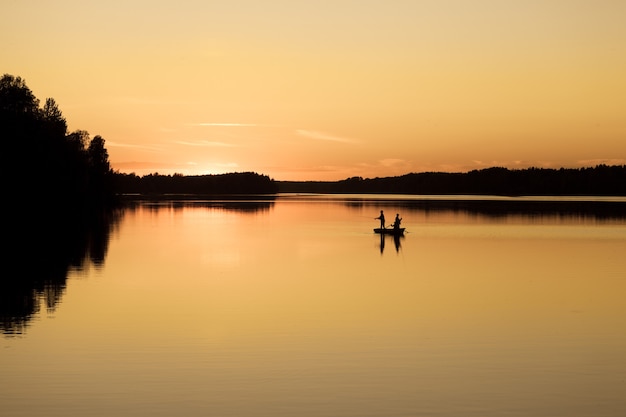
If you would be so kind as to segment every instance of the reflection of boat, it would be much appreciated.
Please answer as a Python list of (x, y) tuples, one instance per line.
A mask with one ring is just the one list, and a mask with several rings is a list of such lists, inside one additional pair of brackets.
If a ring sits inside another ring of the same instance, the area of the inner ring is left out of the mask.
[(402, 235), (404, 234), (405, 228), (375, 228), (374, 231), (376, 233), (381, 234), (398, 235), (396, 236)]

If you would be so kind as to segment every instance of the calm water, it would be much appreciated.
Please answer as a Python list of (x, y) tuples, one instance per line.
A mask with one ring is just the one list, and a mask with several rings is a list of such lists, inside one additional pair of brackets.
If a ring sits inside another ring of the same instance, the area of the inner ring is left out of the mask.
[[(572, 211), (489, 209), (480, 206), (438, 207), (386, 197), (353, 198), (304, 196), (257, 202), (166, 202), (137, 204), (121, 213), (96, 247), (98, 256), (69, 265), (67, 280), (35, 289), (37, 305), (26, 305), (23, 318), (5, 319), (0, 344), (0, 415), (5, 416), (554, 416), (625, 416), (626, 408), (626, 214)], [(372, 234), (379, 210), (384, 209), (389, 222), (399, 212), (408, 231), (401, 240)], [(31, 265), (21, 265), (24, 270), (42, 262), (34, 253)]]

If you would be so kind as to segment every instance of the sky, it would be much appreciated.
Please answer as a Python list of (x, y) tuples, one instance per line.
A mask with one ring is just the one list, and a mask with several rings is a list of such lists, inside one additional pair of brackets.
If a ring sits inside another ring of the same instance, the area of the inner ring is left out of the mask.
[(72, 130), (84, 130), (104, 138), (112, 167), (121, 172), (197, 175), (253, 171), (278, 180), (337, 180), (355, 176), (370, 178), (431, 171), (462, 172), (496, 166), (514, 169), (531, 167), (568, 168), (626, 164), (626, 1), (620, 0), (335, 0), (329, 1), (259, 0), (107, 0), (2, 0), (0, 72), (22, 77), (38, 99), (54, 98)]

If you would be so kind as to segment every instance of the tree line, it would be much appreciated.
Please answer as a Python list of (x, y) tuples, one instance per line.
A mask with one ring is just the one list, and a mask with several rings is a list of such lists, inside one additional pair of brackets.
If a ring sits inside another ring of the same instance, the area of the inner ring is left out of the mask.
[(92, 205), (102, 205), (109, 203), (114, 193), (112, 186), (112, 172), (104, 139), (98, 135), (91, 139), (89, 133), (83, 130), (68, 132), (67, 123), (54, 99), (48, 97), (42, 106), (22, 78), (6, 74), (0, 78), (0, 135), (3, 140), (3, 149), (0, 164), (2, 189), (18, 206), (23, 207), (28, 203), (43, 203), (48, 211), (57, 208), (62, 210)]
[(117, 172), (114, 179), (115, 190), (122, 195), (138, 194), (151, 196), (169, 194), (213, 195), (218, 194), (275, 194), (278, 190), (276, 182), (268, 176), (250, 172), (240, 172), (223, 174), (186, 176), (182, 174), (162, 175), (157, 173), (139, 176), (134, 173), (126, 174)]
[(438, 195), (495, 195), (510, 196), (533, 195), (551, 195), (626, 196), (626, 165), (616, 166), (598, 165), (594, 167), (549, 169), (545, 168), (511, 169), (495, 167), (461, 173), (432, 172), (414, 173), (392, 177), (372, 178), (354, 177), (336, 181), (276, 181), (265, 175), (249, 172), (214, 175), (186, 176), (179, 174), (169, 175), (151, 174), (140, 177), (133, 173), (129, 174), (116, 173), (114, 177), (114, 188), (118, 193), (150, 195), (165, 194), (260, 194), (287, 193), (405, 194)]
[(626, 196), (626, 165), (609, 166), (605, 165), (598, 165), (594, 167), (549, 169), (545, 168), (511, 169), (496, 167), (462, 173), (429, 172), (421, 173), (412, 173), (395, 177), (371, 178), (354, 177), (334, 182), (311, 181), (297, 182), (282, 181), (278, 183), (279, 192), (334, 193), (362, 193), (444, 195), (495, 195), (510, 196), (533, 195), (561, 195)]

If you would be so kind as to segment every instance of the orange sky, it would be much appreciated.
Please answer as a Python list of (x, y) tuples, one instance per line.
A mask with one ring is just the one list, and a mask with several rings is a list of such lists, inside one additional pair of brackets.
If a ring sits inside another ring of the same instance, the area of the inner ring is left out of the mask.
[(253, 171), (281, 180), (335, 180), (353, 176), (374, 177), (426, 171), (464, 171), (492, 166), (522, 167), (571, 167), (626, 163), (626, 1), (532, 0), (523, 1), (479, 0), (296, 1), (292, 0), (173, 1), (111, 0), (104, 2), (69, 0), (50, 1), (5, 1), (2, 8), (0, 71), (22, 77), (40, 100), (53, 96), (62, 110), (71, 130), (80, 129), (104, 136), (113, 167), (123, 172), (196, 174)]

